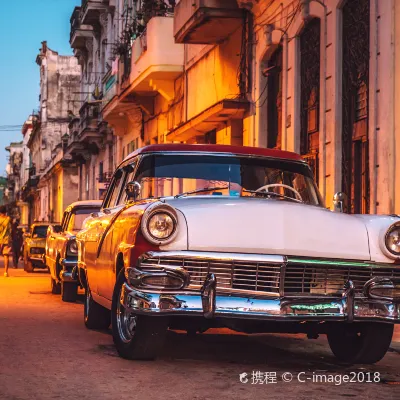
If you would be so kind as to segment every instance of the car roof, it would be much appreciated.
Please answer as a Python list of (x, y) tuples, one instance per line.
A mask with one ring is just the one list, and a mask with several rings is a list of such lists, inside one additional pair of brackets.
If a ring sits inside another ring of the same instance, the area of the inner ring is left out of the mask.
[(238, 146), (214, 144), (169, 144), (157, 144), (145, 146), (129, 154), (124, 160), (124, 162), (135, 156), (142, 154), (158, 152), (194, 152), (215, 153), (232, 154), (269, 157), (287, 160), (303, 161), (302, 157), (299, 154), (292, 152), (274, 149), (244, 146)]
[(33, 226), (47, 226), (55, 223), (46, 222), (42, 221), (43, 222), (34, 222), (30, 225)]
[(100, 207), (102, 203), (102, 200), (85, 200), (83, 201), (77, 201), (73, 203), (70, 204), (67, 208), (67, 209), (71, 209), (77, 207), (84, 207), (89, 206)]

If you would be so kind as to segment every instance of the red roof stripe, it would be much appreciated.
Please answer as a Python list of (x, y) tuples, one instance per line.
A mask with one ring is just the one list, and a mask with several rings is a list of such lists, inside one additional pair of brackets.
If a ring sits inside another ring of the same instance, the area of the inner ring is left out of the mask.
[(237, 146), (213, 144), (155, 144), (143, 147), (128, 155), (125, 159), (126, 160), (134, 156), (141, 154), (157, 152), (196, 152), (219, 153), (223, 153), (260, 156), (278, 158), (290, 160), (303, 161), (303, 160), (299, 154), (291, 152), (273, 149), (244, 146)]

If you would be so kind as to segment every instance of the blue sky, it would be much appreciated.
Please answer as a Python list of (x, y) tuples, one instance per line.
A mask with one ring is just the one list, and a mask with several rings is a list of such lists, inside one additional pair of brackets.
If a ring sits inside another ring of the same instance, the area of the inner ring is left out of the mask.
[[(80, 5), (81, 0), (20, 0), (14, 1), (0, 0), (1, 4), (0, 21), (0, 74), (1, 80), (0, 103), (0, 125), (22, 125), (32, 110), (38, 108), (39, 86), (39, 68), (35, 61), (42, 41), (47, 40), (49, 47), (63, 55), (68, 55), (72, 54), (69, 44), (69, 35), (70, 27), (69, 20), (75, 6)], [(6, 159), (7, 153), (4, 148), (12, 141), (22, 141), (22, 135), (19, 131), (9, 132), (0, 131), (0, 176), (5, 174)]]

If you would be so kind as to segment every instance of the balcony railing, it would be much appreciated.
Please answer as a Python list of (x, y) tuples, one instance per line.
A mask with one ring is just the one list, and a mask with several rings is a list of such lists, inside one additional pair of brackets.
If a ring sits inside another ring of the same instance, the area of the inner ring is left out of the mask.
[(98, 23), (99, 17), (101, 13), (108, 10), (109, 2), (108, 0), (82, 0), (82, 4), (81, 6), (82, 12), (82, 16), (81, 23), (91, 25)]
[(117, 71), (112, 71), (112, 69), (110, 69), (103, 78), (102, 82), (103, 84), (103, 90), (102, 107), (105, 107), (117, 94)]
[(82, 11), (81, 7), (75, 7), (70, 19), (70, 41), (71, 47), (75, 49), (84, 48), (86, 43), (86, 38), (92, 37), (93, 33), (93, 26), (83, 24), (82, 19)]
[(86, 129), (97, 129), (99, 114), (99, 105), (98, 103), (94, 104), (88, 103), (90, 102), (85, 102), (81, 108), (79, 112), (80, 116), (80, 132), (84, 131)]
[(98, 182), (101, 183), (109, 183), (111, 181), (113, 174), (112, 172), (104, 172), (98, 176)]

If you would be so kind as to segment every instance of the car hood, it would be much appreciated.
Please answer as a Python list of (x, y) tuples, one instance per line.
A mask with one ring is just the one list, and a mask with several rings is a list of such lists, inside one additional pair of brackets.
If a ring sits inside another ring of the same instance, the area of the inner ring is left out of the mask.
[(164, 201), (174, 207), (182, 213), (187, 223), (187, 236), (188, 250), (274, 254), (313, 257), (361, 260), (366, 261), (371, 259), (369, 247), (368, 232), (365, 222), (356, 216), (332, 212), (324, 208), (286, 201), (270, 199), (200, 196), (166, 200)]

